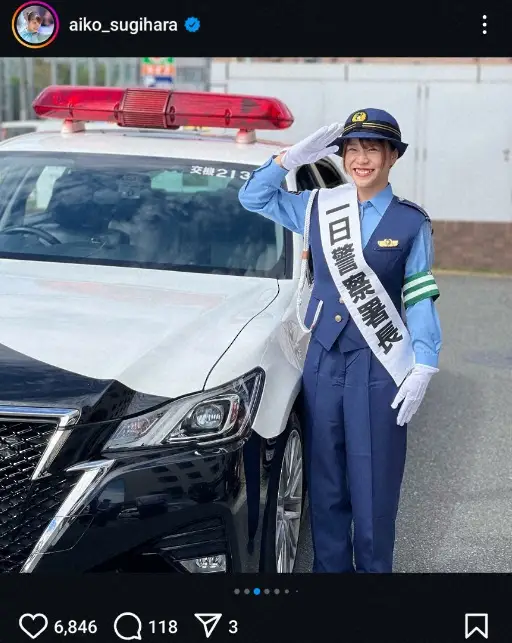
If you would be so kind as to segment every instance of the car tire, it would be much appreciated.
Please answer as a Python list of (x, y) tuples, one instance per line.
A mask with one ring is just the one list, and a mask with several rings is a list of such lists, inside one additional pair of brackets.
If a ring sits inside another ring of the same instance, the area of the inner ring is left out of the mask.
[[(260, 560), (260, 572), (271, 573), (292, 573), (295, 564), (306, 493), (303, 432), (297, 412), (292, 411), (285, 430), (277, 439), (268, 480), (267, 498), (262, 527), (262, 540)], [(283, 536), (286, 540), (288, 550), (282, 550)], [(290, 466), (295, 479), (289, 477)], [(287, 496), (287, 491), (292, 494)]]

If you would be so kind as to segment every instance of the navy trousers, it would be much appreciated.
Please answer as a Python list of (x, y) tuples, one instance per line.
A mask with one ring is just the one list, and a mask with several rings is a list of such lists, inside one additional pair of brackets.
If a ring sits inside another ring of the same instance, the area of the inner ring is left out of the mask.
[(306, 414), (305, 451), (314, 556), (313, 572), (339, 572), (385, 573), (392, 571), (396, 518), (405, 463), (407, 427), (396, 425), (397, 411), (390, 406), (398, 390), (396, 384), (368, 347), (343, 353), (337, 342), (329, 352), (312, 336), (304, 365), (303, 388)]

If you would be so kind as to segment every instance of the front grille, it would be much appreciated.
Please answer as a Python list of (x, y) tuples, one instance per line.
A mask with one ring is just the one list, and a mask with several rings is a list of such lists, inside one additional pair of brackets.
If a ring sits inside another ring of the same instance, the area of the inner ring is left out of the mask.
[(71, 488), (74, 480), (61, 476), (52, 475), (40, 480), (31, 481), (31, 476), (51, 436), (56, 429), (56, 422), (16, 421), (0, 421), (0, 572), (15, 572), (19, 571), (47, 525)]

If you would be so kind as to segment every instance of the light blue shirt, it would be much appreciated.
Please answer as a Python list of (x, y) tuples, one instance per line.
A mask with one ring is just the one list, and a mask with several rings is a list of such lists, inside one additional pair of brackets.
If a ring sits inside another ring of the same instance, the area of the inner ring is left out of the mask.
[(48, 35), (40, 32), (41, 31), (35, 32), (31, 32), (26, 27), (21, 30), (19, 34), (21, 38), (27, 42), (36, 43), (43, 43), (48, 39)]
[[(251, 176), (239, 191), (240, 202), (247, 210), (258, 213), (299, 234), (303, 235), (306, 207), (312, 191), (307, 190), (298, 194), (290, 193), (280, 187), (288, 171), (278, 165), (271, 159), (260, 168), (252, 172)], [(406, 309), (406, 322), (411, 337), (416, 363), (437, 367), (442, 343), (442, 337), (439, 318), (433, 300), (429, 298), (418, 302)], [(414, 242), (406, 263), (405, 274), (406, 278), (420, 272), (431, 270), (434, 256), (430, 221), (425, 220)], [(361, 225), (361, 233), (363, 248), (367, 244), (381, 218), (390, 204), (393, 197), (391, 185), (389, 185), (370, 200), (360, 203)]]

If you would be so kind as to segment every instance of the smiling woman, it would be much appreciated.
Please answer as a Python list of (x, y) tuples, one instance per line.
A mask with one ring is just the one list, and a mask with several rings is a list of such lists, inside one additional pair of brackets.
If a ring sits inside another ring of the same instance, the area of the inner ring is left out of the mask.
[[(315, 554), (314, 572), (387, 573), (392, 571), (396, 520), (405, 460), (407, 439), (405, 427), (420, 406), (431, 377), (436, 373), (442, 335), (434, 302), (440, 294), (432, 274), (432, 230), (429, 217), (421, 207), (394, 195), (389, 179), (390, 169), (406, 150), (396, 118), (384, 110), (372, 108), (351, 113), (344, 124), (336, 123), (322, 128), (265, 163), (253, 173), (240, 192), (240, 202), (246, 207), (303, 234), (302, 276), (311, 254), (315, 279), (304, 323), (298, 314), (303, 331), (311, 333), (302, 379), (305, 413), (306, 458)], [(350, 184), (291, 194), (279, 187), (288, 172), (319, 161), (331, 154), (341, 155)]]
[(175, 159), (132, 158), (91, 154), (40, 155), (16, 153), (2, 156), (0, 163), (0, 256), (34, 260), (126, 266), (153, 269), (283, 278), (288, 275), (285, 230), (269, 220), (251, 217), (238, 203), (237, 192), (254, 167), (236, 164)]

